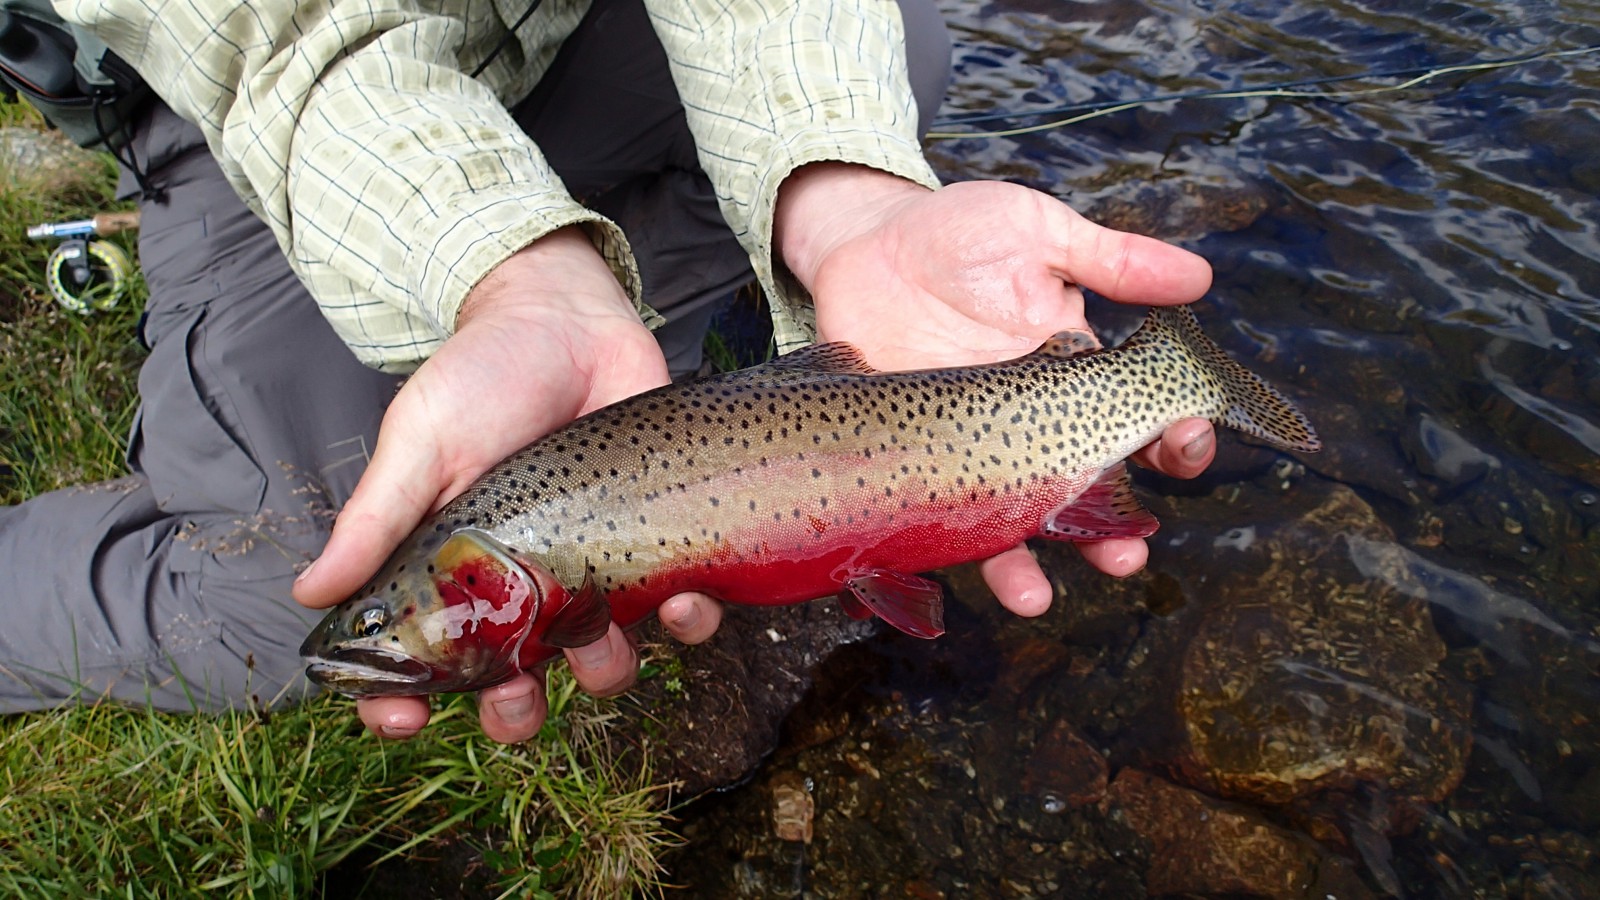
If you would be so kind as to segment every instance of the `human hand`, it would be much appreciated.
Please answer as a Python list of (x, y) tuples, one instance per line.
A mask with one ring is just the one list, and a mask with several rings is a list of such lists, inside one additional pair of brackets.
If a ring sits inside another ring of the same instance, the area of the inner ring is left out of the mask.
[[(661, 352), (603, 259), (579, 228), (569, 227), (545, 236), (503, 263), (469, 294), (458, 316), (456, 333), (404, 384), (386, 412), (369, 465), (339, 516), (323, 555), (297, 579), (293, 593), (299, 602), (315, 609), (334, 605), (358, 590), (423, 518), (463, 491), (476, 477), (508, 455), (579, 416), (670, 380)], [(479, 693), (480, 720), (487, 736), (507, 743), (531, 738), (543, 723), (547, 710), (542, 679), (525, 674)], [(614, 623), (605, 637), (590, 645), (565, 651), (573, 672), (583, 689), (600, 696), (624, 691), (635, 679), (639, 661), (632, 645)], [(370, 730), (389, 738), (411, 737), (428, 723), (429, 703), (421, 697), (382, 697), (357, 701), (358, 714)], [(663, 606), (662, 621), (675, 636), (691, 644), (708, 638), (720, 622), (720, 605), (700, 595), (679, 595)]]
[[(1211, 285), (1210, 267), (1199, 256), (1149, 238), (1113, 231), (1091, 223), (1054, 198), (1022, 186), (998, 182), (961, 182), (933, 191), (877, 170), (837, 163), (819, 163), (800, 168), (783, 183), (776, 215), (774, 244), (789, 269), (814, 297), (820, 337), (855, 343), (875, 367), (886, 369), (962, 366), (1014, 358), (1030, 351), (1059, 330), (1087, 330), (1081, 285), (1115, 301), (1155, 305), (1182, 304), (1198, 299)], [(983, 576), (1002, 604), (1020, 615), (1039, 615), (1050, 606), (1051, 584), (1024, 545), (983, 562)], [(1196, 477), (1215, 457), (1214, 431), (1207, 420), (1195, 418), (1175, 423), (1134, 459), (1174, 477)], [(1124, 576), (1143, 568), (1149, 551), (1143, 539), (1114, 539), (1078, 545), (1088, 562), (1111, 575)]]

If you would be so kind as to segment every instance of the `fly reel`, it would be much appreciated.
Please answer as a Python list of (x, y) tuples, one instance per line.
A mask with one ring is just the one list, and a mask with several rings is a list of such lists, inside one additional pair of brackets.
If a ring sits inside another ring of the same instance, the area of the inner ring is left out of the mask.
[(65, 239), (48, 257), (46, 280), (50, 295), (66, 309), (82, 314), (111, 309), (126, 295), (134, 270), (132, 262), (118, 245), (95, 238), (138, 227), (138, 213), (104, 213), (87, 220), (32, 226), (27, 231), (28, 237), (36, 240)]
[(108, 310), (116, 306), (126, 294), (134, 266), (126, 255), (116, 244), (98, 240), (75, 239), (64, 242), (54, 249), (47, 261), (47, 287), (52, 297), (66, 309), (80, 314)]

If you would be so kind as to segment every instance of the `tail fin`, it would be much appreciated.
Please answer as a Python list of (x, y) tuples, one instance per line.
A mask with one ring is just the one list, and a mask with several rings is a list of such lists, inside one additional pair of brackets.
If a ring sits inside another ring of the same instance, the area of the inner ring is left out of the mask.
[(1232, 358), (1201, 331), (1198, 321), (1187, 306), (1153, 308), (1144, 324), (1130, 341), (1142, 338), (1153, 340), (1165, 338), (1182, 345), (1216, 378), (1228, 402), (1227, 409), (1214, 421), (1267, 441), (1282, 448), (1305, 451), (1319, 451), (1321, 443), (1306, 417), (1286, 398)]

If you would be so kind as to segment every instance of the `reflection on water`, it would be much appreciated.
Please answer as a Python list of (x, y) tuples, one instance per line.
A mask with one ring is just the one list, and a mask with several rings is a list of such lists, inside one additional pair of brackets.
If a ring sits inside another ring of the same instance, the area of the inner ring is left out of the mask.
[[(797, 748), (780, 763), (816, 776), (819, 823), (840, 803), (839, 833), (896, 847), (894, 861), (785, 858), (783, 882), (747, 855), (732, 883), (745, 896), (846, 895), (865, 882), (897, 896), (1074, 895), (1071, 886), (1117, 896), (1192, 890), (1286, 896), (1600, 896), (1600, 434), (1600, 52), (1438, 77), (1413, 90), (1326, 99), (1272, 97), (1167, 102), (1026, 135), (940, 140), (929, 153), (946, 179), (1006, 178), (1052, 192), (1092, 218), (1187, 245), (1213, 262), (1217, 281), (1199, 311), (1210, 332), (1303, 407), (1329, 446), (1295, 461), (1235, 443), (1199, 485), (1150, 482), (1172, 498), (1144, 580), (1110, 585), (1080, 567), (1061, 570), (1066, 596), (1048, 621), (1020, 626), (979, 604), (935, 651), (885, 638), (856, 702), (858, 729), (843, 757)], [(946, 4), (956, 41), (956, 81), (942, 118), (1468, 62), (1600, 43), (1597, 0), (1201, 0), (1007, 0)], [(1224, 845), (1247, 870), (1250, 850), (1224, 840), (1229, 816), (1310, 860), (1268, 888), (1190, 845)], [(1061, 786), (1024, 812), (1026, 787), (1075, 764), (1092, 773), (1089, 803), (1068, 809)], [(1182, 820), (1184, 803), (1202, 807), (1194, 833), (1165, 845), (1159, 812)], [(1090, 317), (1115, 335), (1137, 317), (1097, 303)], [(1042, 746), (1067, 733), (1105, 763)], [(844, 823), (872, 814), (900, 823), (863, 836)], [(1184, 784), (1176, 801), (1123, 773)], [(866, 782), (901, 785), (893, 800), (871, 799)], [(1034, 124), (1022, 117), (956, 130)], [(1367, 80), (1330, 87), (1375, 88), (1398, 80)]]
[[(1270, 358), (1269, 380), (1294, 383), (1335, 449), (1304, 461), (1321, 476), (1355, 486), (1397, 532), (1399, 543), (1354, 539), (1350, 551), (1362, 576), (1401, 572), (1401, 588), (1432, 603), (1437, 625), (1459, 656), (1486, 650), (1486, 693), (1516, 696), (1516, 716), (1475, 714), (1478, 756), (1458, 802), (1470, 806), (1511, 780), (1523, 796), (1517, 812), (1595, 837), (1600, 818), (1541, 809), (1540, 782), (1583, 785), (1585, 803), (1600, 803), (1596, 726), (1563, 706), (1600, 710), (1595, 671), (1600, 537), (1594, 490), (1600, 477), (1600, 55), (1587, 53), (1436, 80), (1419, 89), (1332, 101), (1276, 98), (1179, 102), (1015, 138), (948, 140), (933, 151), (949, 177), (1011, 177), (1050, 191), (1090, 214), (1119, 214), (1118, 197), (1154, 197), (1150, 185), (1198, 185), (1212, 204), (1233, 194), (1260, 196), (1261, 215), (1247, 222), (1140, 220), (1133, 227), (1188, 243), (1217, 266), (1208, 320), (1236, 323), (1235, 352)], [(1600, 39), (1600, 4), (1578, 2), (1302, 3), (1005, 3), (948, 11), (960, 37), (958, 86), (945, 115), (1104, 100), (1468, 61), (1590, 44)], [(1496, 872), (1472, 871), (1467, 882), (1510, 884), (1520, 866), (1553, 864), (1509, 854)], [(1461, 834), (1466, 843), (1521, 840), (1528, 825), (1501, 823)], [(1393, 875), (1363, 852), (1374, 887), (1394, 892)], [(1580, 885), (1547, 880), (1553, 896)]]

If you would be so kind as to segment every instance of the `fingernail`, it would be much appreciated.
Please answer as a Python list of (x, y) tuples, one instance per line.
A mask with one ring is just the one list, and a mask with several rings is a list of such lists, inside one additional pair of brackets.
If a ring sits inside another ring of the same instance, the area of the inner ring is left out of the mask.
[(526, 694), (492, 702), (492, 706), (495, 712), (507, 725), (522, 725), (532, 719), (535, 705), (531, 697)]
[(316, 563), (315, 559), (306, 565), (306, 566), (295, 578), (296, 583), (303, 581), (311, 572)]
[(1209, 452), (1212, 445), (1212, 435), (1207, 431), (1182, 447), (1182, 455), (1188, 462), (1200, 462)]
[(697, 625), (701, 618), (701, 613), (697, 604), (687, 602), (686, 608), (672, 618), (672, 626), (679, 630), (687, 630)]
[(379, 733), (384, 737), (389, 739), (398, 740), (408, 739), (412, 737), (417, 733), (415, 730), (394, 726), (385, 725), (379, 727)]
[(573, 649), (574, 662), (583, 668), (593, 670), (602, 668), (610, 662), (613, 656), (613, 648), (608, 634), (605, 638), (592, 644)]

